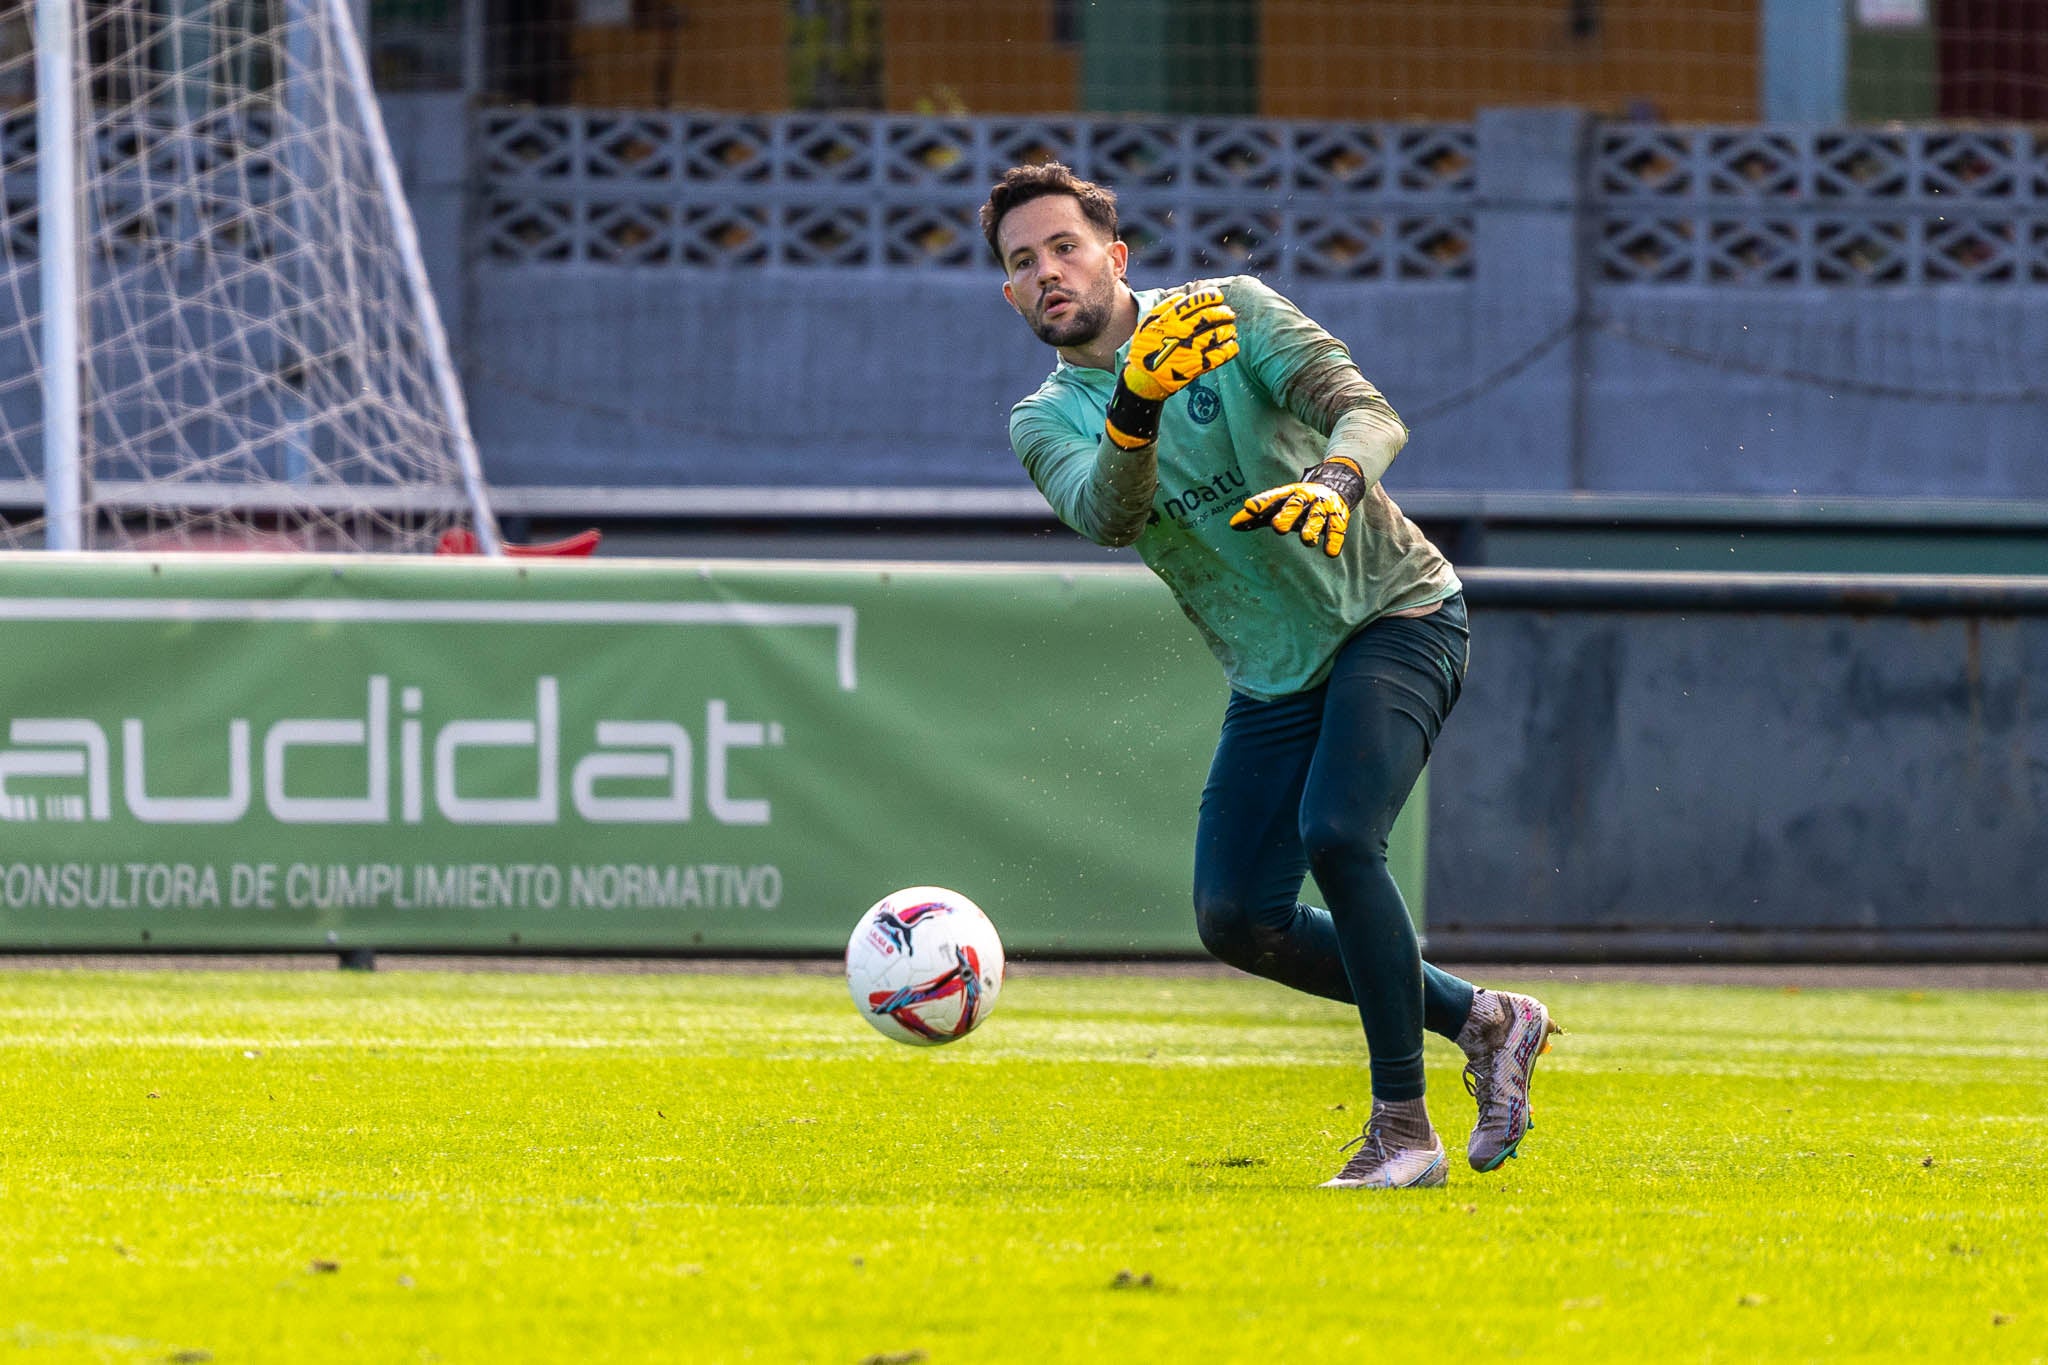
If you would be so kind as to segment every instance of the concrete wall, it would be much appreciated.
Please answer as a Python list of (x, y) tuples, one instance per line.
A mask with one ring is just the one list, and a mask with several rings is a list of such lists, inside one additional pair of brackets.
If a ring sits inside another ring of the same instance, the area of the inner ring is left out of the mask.
[[(1925, 350), (1930, 384), (1963, 383), (1943, 338), (1976, 337), (1991, 369), (2048, 363), (2048, 312), (2034, 296), (1951, 294), (1934, 298), (1614, 299), (1613, 312), (1658, 334), (1731, 349), (1722, 368), (1594, 330), (1576, 352), (1571, 341), (1452, 413), (1429, 411), (1514, 359), (1522, 320), (1557, 322), (1554, 306), (1518, 312), (1519, 301), (1447, 284), (1381, 289), (1315, 283), (1286, 292), (1350, 346), (1363, 369), (1413, 421), (1414, 437), (1388, 480), (1395, 489), (1527, 490), (1805, 495), (2048, 497), (2048, 390), (2033, 401), (1930, 401), (1905, 384), (1896, 396), (1823, 387), (1766, 372), (1869, 373), (1869, 352)], [(495, 481), (538, 484), (751, 483), (1025, 485), (1006, 444), (1007, 408), (1045, 378), (1051, 357), (1000, 299), (995, 276), (897, 275), (507, 269), (478, 264), (469, 352), (473, 416)]]
[(2048, 666), (2048, 616), (1961, 612), (1944, 616), (1630, 611), (1490, 606), (1483, 583), (1474, 586), (1472, 663), (1465, 691), (1431, 761), (1432, 819), (1428, 909), (1432, 949), (1447, 955), (1642, 956), (1702, 959), (1812, 957), (2037, 957), (2048, 953), (2048, 694), (2034, 682)]
[[(1732, 130), (1717, 144), (1651, 127), (1597, 143), (1594, 124), (1570, 110), (1491, 111), (1475, 124), (1472, 183), (1422, 206), (1466, 233), (1462, 258), (1428, 278), (1333, 279), (1286, 268), (1267, 276), (1347, 343), (1415, 430), (1389, 485), (1415, 489), (2023, 498), (2047, 497), (2048, 259), (2040, 256), (2026, 132), (2009, 148), (1995, 136), (1969, 154), (2015, 157), (2011, 177), (1969, 180), (1969, 158), (1936, 140), (1872, 146), (1898, 165), (1864, 184), (1854, 159), (1833, 160), (1788, 130)], [(465, 371), (488, 470), (499, 485), (759, 484), (1024, 486), (1005, 443), (1006, 409), (1042, 379), (1051, 358), (1006, 308), (978, 246), (936, 267), (822, 264), (641, 265), (508, 254), (475, 223), (478, 195), (560, 201), (560, 219), (591, 235), (613, 214), (723, 203), (724, 187), (638, 179), (635, 163), (612, 161), (556, 181), (545, 168), (482, 188), (459, 108), (444, 97), (390, 97), (393, 129)], [(967, 214), (984, 188), (957, 178), (917, 187), (909, 213)], [(875, 184), (825, 184), (815, 191), (821, 215), (890, 190), (879, 172)], [(1254, 228), (1266, 221), (1258, 190), (1235, 187), (1216, 202)], [(1642, 163), (1673, 157), (1672, 180), (1715, 189), (1672, 198)], [(1408, 209), (1385, 189), (1370, 212), (1393, 224)], [(734, 180), (740, 209), (768, 182)], [(1140, 286), (1179, 280), (1137, 267)], [(1143, 192), (1177, 194), (1171, 179)]]
[[(1000, 276), (906, 273), (882, 279), (856, 272), (770, 273), (623, 271), (599, 268), (557, 272), (477, 266), (472, 412), (492, 478), (500, 483), (927, 485), (1029, 487), (1007, 443), (1008, 408), (1043, 382), (1053, 359), (1000, 297)], [(1327, 287), (1296, 291), (1299, 303), (1343, 330), (1374, 376), (1397, 392), (1459, 355), (1466, 330), (1424, 296), (1384, 299), (1365, 316), (1358, 290)], [(1553, 468), (1523, 471), (1514, 486), (1564, 487), (1555, 450), (1543, 457)]]

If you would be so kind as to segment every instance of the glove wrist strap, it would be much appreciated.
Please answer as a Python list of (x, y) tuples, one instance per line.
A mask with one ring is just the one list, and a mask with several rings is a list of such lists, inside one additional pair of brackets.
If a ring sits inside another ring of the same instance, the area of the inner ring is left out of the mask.
[(1107, 411), (1106, 433), (1113, 442), (1123, 449), (1134, 449), (1157, 440), (1164, 399), (1146, 399), (1135, 394), (1121, 376)]
[(1338, 494), (1349, 507), (1356, 507), (1366, 491), (1367, 482), (1361, 470), (1347, 458), (1328, 459), (1304, 471), (1303, 482), (1318, 484)]

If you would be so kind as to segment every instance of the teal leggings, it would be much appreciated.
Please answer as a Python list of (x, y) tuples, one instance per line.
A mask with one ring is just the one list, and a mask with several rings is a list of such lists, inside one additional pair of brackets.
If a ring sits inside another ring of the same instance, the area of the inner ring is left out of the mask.
[[(1196, 845), (1194, 900), (1200, 939), (1215, 956), (1233, 966), (1315, 995), (1357, 1005), (1367, 1039), (1373, 1096), (1391, 1101), (1424, 1095), (1423, 1031), (1455, 1038), (1470, 1011), (1473, 986), (1424, 962), (1406, 904), (1386, 865), (1389, 832), (1461, 690), (1470, 639), (1462, 595), (1427, 617), (1386, 617), (1359, 631), (1340, 649), (1327, 682), (1306, 691), (1264, 703), (1233, 692), (1202, 799)], [(1305, 874), (1311, 871), (1330, 904), (1326, 911), (1299, 902)]]

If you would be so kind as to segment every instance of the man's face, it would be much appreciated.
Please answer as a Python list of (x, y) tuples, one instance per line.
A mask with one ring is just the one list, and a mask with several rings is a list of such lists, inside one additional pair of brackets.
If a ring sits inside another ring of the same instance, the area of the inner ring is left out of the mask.
[(1006, 273), (1004, 295), (1041, 340), (1056, 347), (1084, 346), (1100, 335), (1111, 322), (1127, 262), (1127, 248), (1123, 242), (1105, 240), (1101, 229), (1086, 219), (1077, 200), (1066, 194), (1049, 194), (1025, 203), (1004, 215), (998, 232)]

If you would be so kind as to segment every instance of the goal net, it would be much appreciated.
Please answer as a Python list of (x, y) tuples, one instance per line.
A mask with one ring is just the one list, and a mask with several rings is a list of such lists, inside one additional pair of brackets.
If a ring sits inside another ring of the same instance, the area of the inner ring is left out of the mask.
[(446, 531), (469, 530), (487, 551), (498, 548), (459, 388), (346, 0), (0, 0), (0, 548), (431, 550)]

